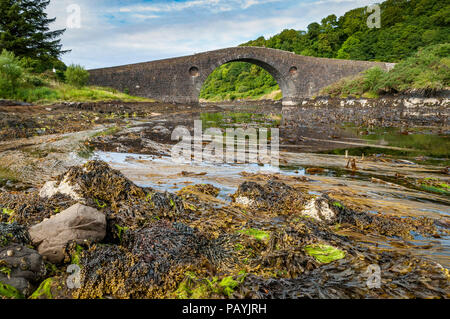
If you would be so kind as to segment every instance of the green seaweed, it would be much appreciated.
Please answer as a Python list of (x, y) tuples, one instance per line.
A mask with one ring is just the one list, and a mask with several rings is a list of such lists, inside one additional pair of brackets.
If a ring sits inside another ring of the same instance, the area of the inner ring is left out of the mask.
[(304, 249), (308, 255), (312, 256), (313, 257), (318, 261), (321, 263), (330, 263), (330, 262), (344, 258), (346, 254), (345, 252), (339, 249), (332, 246), (321, 244), (317, 244), (319, 245), (309, 245), (304, 247)]
[(116, 229), (117, 227), (118, 234), (117, 234), (120, 241), (122, 241), (123, 235), (129, 228), (130, 227), (123, 227), (117, 224), (115, 224)]
[(337, 202), (333, 202), (333, 206), (340, 208), (344, 208), (344, 207), (341, 203), (336, 201)]
[(71, 257), (71, 264), (81, 265), (80, 264), (80, 260), (82, 256), (81, 256), (84, 249), (83, 248), (83, 247), (77, 244), (75, 248), (75, 250)]
[(103, 202), (101, 204), (100, 201), (97, 199), (95, 199), (95, 201), (99, 209), (105, 208), (107, 205), (107, 204)]
[(246, 229), (238, 231), (240, 233), (253, 237), (258, 240), (263, 241), (269, 240), (270, 236), (270, 233), (268, 232), (252, 228), (248, 228), (250, 229)]
[(10, 216), (13, 214), (14, 214), (14, 210), (6, 208), (3, 208), (2, 211), (2, 213), (7, 215)]
[(5, 266), (1, 267), (0, 268), (0, 273), (2, 273), (6, 275), (7, 275), (8, 279), (10, 277), (11, 269)]
[(22, 293), (17, 289), (14, 287), (4, 283), (0, 282), (0, 296), (13, 299), (24, 299), (24, 297)]
[(244, 280), (246, 276), (246, 272), (240, 271), (236, 279), (232, 276), (227, 276), (219, 280), (218, 276), (211, 279), (206, 278), (200, 279), (192, 272), (186, 272), (186, 279), (180, 283), (179, 287), (175, 292), (176, 297), (179, 299), (204, 299), (210, 297), (213, 295), (222, 295), (231, 298), (235, 290)]
[(420, 187), (422, 189), (426, 191), (431, 192), (447, 195), (450, 195), (450, 191), (449, 190), (443, 188), (448, 188), (448, 185), (444, 184), (437, 186), (433, 186), (425, 184), (421, 184)]
[(30, 297), (30, 299), (39, 299), (42, 297), (44, 297), (48, 299), (53, 299), (53, 296), (51, 292), (51, 288), (53, 283), (53, 278), (49, 278), (45, 280), (44, 280)]

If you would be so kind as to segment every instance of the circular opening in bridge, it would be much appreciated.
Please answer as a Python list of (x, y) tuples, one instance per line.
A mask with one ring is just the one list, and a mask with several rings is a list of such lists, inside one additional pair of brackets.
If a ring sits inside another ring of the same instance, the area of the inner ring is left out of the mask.
[(200, 101), (209, 102), (244, 100), (280, 100), (283, 98), (281, 90), (277, 82), (271, 74), (261, 67), (255, 64), (247, 62), (230, 62), (217, 67), (208, 77), (203, 84), (200, 94)]
[(199, 75), (199, 69), (196, 67), (191, 67), (189, 70), (189, 74), (193, 77), (198, 77)]
[(290, 74), (293, 75), (297, 74), (298, 69), (296, 68), (298, 67), (292, 66), (289, 71)]

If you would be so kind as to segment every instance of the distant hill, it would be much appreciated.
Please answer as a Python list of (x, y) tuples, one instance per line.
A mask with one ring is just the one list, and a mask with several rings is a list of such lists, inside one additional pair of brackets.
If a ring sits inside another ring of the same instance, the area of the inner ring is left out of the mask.
[[(354, 9), (337, 18), (335, 14), (324, 18), (320, 23), (316, 22), (309, 24), (306, 31), (286, 30), (268, 39), (261, 37), (243, 44), (241, 46), (256, 46), (274, 48), (309, 56), (346, 59), (392, 62), (398, 62), (415, 54), (421, 47), (450, 42), (450, 2), (446, 0), (387, 0), (381, 4), (381, 28), (370, 29), (367, 25), (367, 19), (370, 14), (366, 12), (366, 7)], [(276, 83), (266, 71), (256, 66), (243, 63), (236, 62), (221, 66), (215, 70), (207, 80), (201, 93), (200, 98), (214, 100), (244, 98), (258, 98), (275, 90), (279, 89)]]

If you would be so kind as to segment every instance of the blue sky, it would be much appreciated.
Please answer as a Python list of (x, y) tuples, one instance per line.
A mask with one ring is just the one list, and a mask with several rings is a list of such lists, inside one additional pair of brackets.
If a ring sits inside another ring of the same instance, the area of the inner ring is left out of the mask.
[(235, 46), (263, 35), (267, 38), (287, 28), (304, 30), (310, 22), (319, 22), (323, 18), (333, 13), (339, 16), (351, 9), (368, 5), (378, 2), (373, 0), (171, 0), (52, 0), (47, 10), (49, 16), (58, 18), (52, 28), (66, 28), (70, 14), (67, 10), (70, 5), (77, 4), (80, 9), (80, 28), (68, 28), (62, 39), (65, 50), (71, 48), (72, 52), (63, 56), (63, 61), (67, 64), (75, 63), (91, 68), (119, 65), (187, 55), (205, 51)]

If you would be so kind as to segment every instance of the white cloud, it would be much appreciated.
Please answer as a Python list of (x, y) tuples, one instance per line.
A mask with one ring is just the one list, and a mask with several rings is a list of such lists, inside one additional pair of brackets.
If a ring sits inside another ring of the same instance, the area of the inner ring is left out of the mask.
[[(323, 0), (313, 1), (289, 0), (189, 0), (182, 2), (157, 2), (150, 5), (140, 4), (138, 0), (127, 0), (136, 3), (124, 7), (124, 0), (75, 0), (81, 9), (81, 29), (68, 29), (63, 37), (64, 49), (72, 49), (71, 53), (63, 56), (63, 61), (68, 64), (73, 63), (82, 64), (89, 68), (103, 67), (187, 55), (205, 51), (235, 46), (263, 35), (268, 37), (288, 28), (304, 30), (310, 22), (318, 22), (328, 15), (334, 13), (338, 16), (353, 8), (360, 7), (374, 2), (367, 0)], [(52, 26), (56, 28), (65, 28), (67, 17), (66, 9), (74, 0), (53, 0), (47, 10), (50, 17), (56, 16), (57, 20)]]
[(234, 9), (247, 9), (255, 5), (257, 5), (282, 1), (280, 0), (189, 0), (184, 2), (162, 3), (157, 3), (150, 5), (134, 5), (122, 7), (118, 10), (123, 13), (138, 12), (167, 12), (180, 11), (184, 10), (198, 7), (202, 7), (216, 13), (221, 12), (230, 11)]

